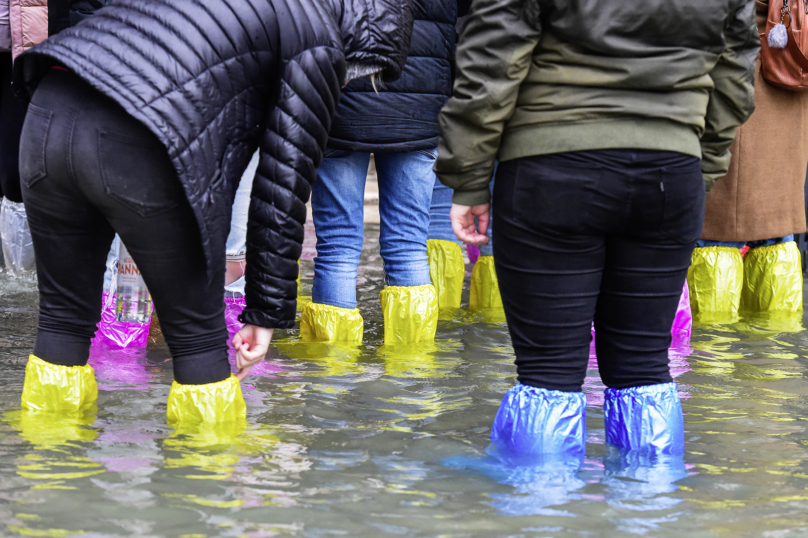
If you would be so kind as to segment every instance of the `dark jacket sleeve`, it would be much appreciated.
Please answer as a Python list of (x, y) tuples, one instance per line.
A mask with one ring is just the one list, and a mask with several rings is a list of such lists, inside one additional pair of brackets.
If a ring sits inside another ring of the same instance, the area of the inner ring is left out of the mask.
[(462, 30), (456, 54), (456, 77), (452, 96), (439, 115), (440, 137), (435, 171), (442, 184), (454, 189), (453, 202), (469, 206), (487, 203), (490, 199), (489, 185), (505, 124), (514, 112), (520, 87), (528, 72), (533, 52), (540, 39), (538, 15), (530, 16), (526, 13), (523, 0), (476, 0)]
[(754, 70), (760, 47), (760, 41), (755, 16), (755, 0), (737, 0), (727, 22), (725, 30), (726, 48), (710, 74), (715, 86), (710, 94), (705, 120), (705, 131), (701, 138), (702, 156), (702, 170), (706, 188), (709, 192), (716, 180), (727, 174), (731, 158), (729, 148), (736, 136), (738, 127), (746, 121), (754, 110)]
[(48, 10), (48, 35), (52, 36), (69, 26), (70, 0), (48, 0), (47, 4)]
[(296, 310), (298, 262), (302, 249), (307, 202), (321, 161), (345, 76), (345, 63), (342, 51), (331, 47), (317, 47), (303, 52), (288, 62), (283, 70), (275, 106), (271, 109), (266, 131), (261, 142), (259, 164), (252, 190), (247, 232), (246, 307), (240, 318), (241, 322), (270, 328), (290, 328), (294, 325)]
[(92, 16), (94, 13), (108, 4), (111, 0), (70, 0), (70, 7), (69, 20), (70, 26), (75, 26), (80, 22)]

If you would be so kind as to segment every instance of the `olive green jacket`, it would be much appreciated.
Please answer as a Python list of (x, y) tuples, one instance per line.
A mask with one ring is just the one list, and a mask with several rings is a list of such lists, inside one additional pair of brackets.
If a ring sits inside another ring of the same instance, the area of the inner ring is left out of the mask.
[(700, 157), (707, 188), (727, 173), (730, 157), (728, 150), (736, 135), (736, 130), (754, 111), (754, 64), (760, 47), (753, 0), (647, 0), (639, 3), (622, 0), (474, 0), (471, 13), (461, 31), (456, 60), (457, 73), (452, 96), (440, 114), (439, 156), (434, 169), (442, 183), (455, 189), (454, 202), (467, 206), (489, 202), (489, 186), (495, 162), (561, 152), (624, 148), (674, 151)]

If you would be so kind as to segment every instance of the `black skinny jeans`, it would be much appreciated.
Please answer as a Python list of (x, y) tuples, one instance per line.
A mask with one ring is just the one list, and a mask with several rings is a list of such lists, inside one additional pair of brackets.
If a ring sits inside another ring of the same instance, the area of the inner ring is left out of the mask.
[[(223, 297), (224, 271), (209, 282), (197, 223), (166, 149), (148, 129), (125, 112), (123, 108), (68, 71), (52, 70), (40, 85), (32, 99), (22, 133), (20, 168), (24, 199), (36, 255), (40, 300), (40, 312), (34, 354), (50, 363), (69, 366), (86, 364), (91, 340), (100, 317), (106, 257), (115, 233), (119, 234), (139, 268), (152, 295), (164, 335), (171, 352), (176, 382), (184, 384), (205, 384), (223, 380), (230, 375)], [(224, 259), (224, 252), (214, 254)]]
[(623, 388), (670, 382), (667, 351), (671, 341), (670, 332), (695, 243), (702, 231), (705, 192), (698, 158), (671, 152), (632, 150), (605, 150), (538, 156), (499, 163), (494, 192), (494, 255), (501, 293), (516, 356), (518, 379), (521, 383), (550, 390), (580, 391), (585, 377), (591, 339), (591, 324), (594, 320), (599, 371), (603, 381), (608, 387)]

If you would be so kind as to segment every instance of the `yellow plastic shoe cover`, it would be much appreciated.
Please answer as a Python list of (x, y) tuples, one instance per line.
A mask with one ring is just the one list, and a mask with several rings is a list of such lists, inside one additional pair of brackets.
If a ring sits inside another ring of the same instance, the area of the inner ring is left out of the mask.
[(42, 412), (81, 412), (91, 407), (97, 399), (98, 393), (94, 372), (91, 366), (65, 366), (51, 364), (31, 354), (26, 367), (25, 378), (21, 401), (22, 410)]
[(167, 406), (167, 416), (169, 424), (176, 426), (183, 425), (204, 423), (211, 424), (220, 424), (230, 422), (240, 422), (246, 419), (246, 408), (239, 381), (234, 375), (220, 382), (201, 385), (189, 385), (173, 382), (169, 395)]
[(430, 270), (430, 277), (437, 294), (439, 308), (460, 308), (462, 289), (465, 276), (465, 263), (460, 245), (452, 241), (433, 239), (428, 239), (427, 244), (427, 251)]
[(800, 312), (803, 308), (803, 280), (801, 262), (801, 255), (795, 242), (790, 242), (754, 248), (749, 250), (744, 259), (744, 279), (741, 297), (741, 310), (749, 312)]
[(304, 305), (301, 312), (300, 331), (300, 339), (304, 342), (345, 342), (361, 344), (363, 340), (364, 324), (359, 309), (348, 309), (313, 302)]
[(739, 249), (731, 247), (711, 246), (695, 249), (692, 255), (692, 262), (687, 275), (687, 279), (691, 300), (691, 308), (694, 315), (709, 313), (726, 313), (737, 314), (740, 304), (741, 289), (743, 281), (743, 265)]
[(493, 256), (480, 256), (473, 267), (470, 285), (470, 296), (469, 305), (471, 309), (482, 310), (503, 309), (503, 308)]
[(418, 286), (388, 286), (381, 291), (381, 303), (384, 321), (384, 341), (385, 345), (394, 344), (425, 342), (433, 341), (436, 333), (439, 309), (435, 289), (431, 284)]

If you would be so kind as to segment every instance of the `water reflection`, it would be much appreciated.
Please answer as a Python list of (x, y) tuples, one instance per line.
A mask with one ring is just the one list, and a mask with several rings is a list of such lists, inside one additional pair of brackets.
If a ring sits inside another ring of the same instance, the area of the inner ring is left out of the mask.
[(113, 349), (103, 345), (95, 345), (90, 348), (89, 364), (94, 368), (99, 391), (109, 391), (123, 389), (142, 391), (148, 390), (152, 375), (149, 371), (150, 366), (147, 359), (147, 349), (137, 347), (122, 349)]
[(494, 500), (490, 503), (500, 514), (511, 516), (546, 515), (563, 516), (573, 516), (574, 514), (551, 507), (564, 505), (574, 500), (582, 499), (578, 491), (586, 486), (586, 481), (581, 478), (578, 473), (583, 463), (583, 457), (564, 454), (552, 454), (536, 455), (529, 458), (519, 459), (500, 454), (490, 445), (487, 450), (488, 456), (481, 458), (453, 457), (443, 460), (444, 465), (480, 474), (499, 483), (513, 488), (513, 493), (497, 493), (489, 495)]
[(602, 482), (606, 487), (608, 504), (621, 510), (640, 511), (659, 511), (669, 509), (682, 502), (682, 499), (665, 495), (678, 490), (677, 482), (686, 478), (688, 474), (683, 457), (664, 454), (654, 454), (642, 453), (609, 447), (604, 462), (604, 477)]
[[(800, 317), (744, 316), (714, 324), (696, 323), (691, 344), (675, 338), (668, 357), (685, 407), (686, 459), (656, 459), (624, 453), (605, 444), (601, 385), (593, 356), (585, 389), (589, 397), (587, 455), (582, 462), (513, 462), (485, 452), (493, 419), (503, 394), (514, 384), (513, 354), (505, 325), (464, 309), (441, 318), (436, 344), (395, 349), (381, 346), (383, 329), (378, 299), (383, 280), (376, 228), (371, 228), (357, 288), (366, 323), (365, 344), (359, 348), (300, 344), (295, 330), (281, 331), (266, 363), (255, 369), (242, 388), (248, 407), (247, 422), (232, 431), (173, 430), (166, 426), (165, 404), (172, 376), (168, 351), (161, 342), (134, 354), (94, 351), (92, 359), (100, 388), (97, 413), (74, 421), (49, 422), (10, 411), (0, 425), (0, 535), (7, 536), (191, 536), (419, 536), (616, 536), (634, 534), (660, 537), (734, 535), (800, 536), (808, 525), (808, 429), (803, 418), (808, 412), (808, 339)], [(36, 291), (0, 277), (0, 361), (5, 371), (0, 396), (4, 410), (18, 409), (26, 358), (35, 333)], [(303, 261), (303, 291), (311, 288), (311, 261)]]

